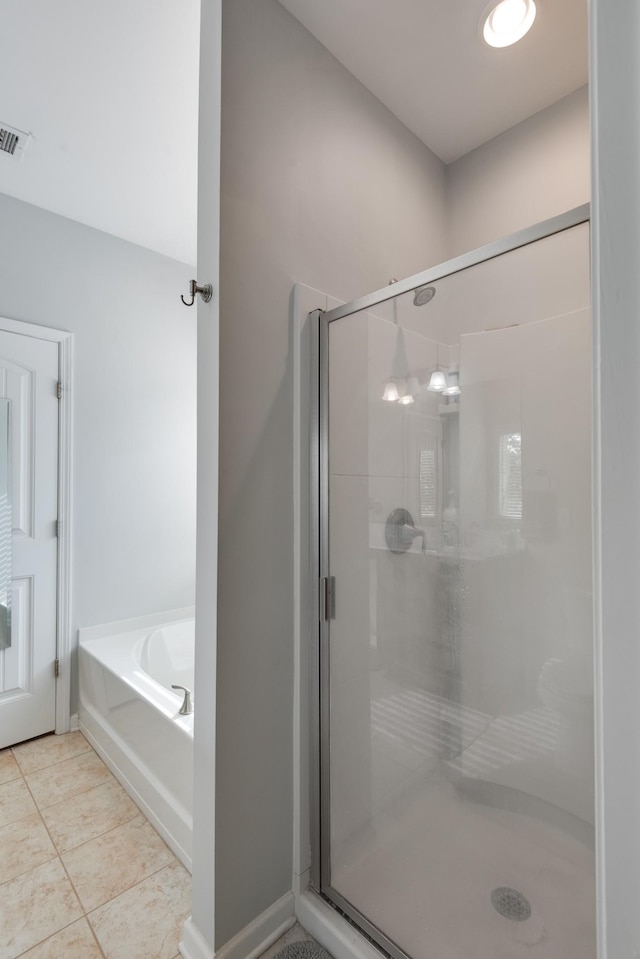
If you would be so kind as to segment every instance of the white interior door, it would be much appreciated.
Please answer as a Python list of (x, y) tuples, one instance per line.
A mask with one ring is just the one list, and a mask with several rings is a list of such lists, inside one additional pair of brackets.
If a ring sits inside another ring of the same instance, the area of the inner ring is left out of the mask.
[(0, 330), (0, 396), (9, 399), (10, 492), (12, 507), (12, 573), (10, 646), (0, 651), (0, 749), (55, 729), (55, 672), (56, 650), (58, 467), (58, 407), (57, 386), (59, 375), (58, 343)]

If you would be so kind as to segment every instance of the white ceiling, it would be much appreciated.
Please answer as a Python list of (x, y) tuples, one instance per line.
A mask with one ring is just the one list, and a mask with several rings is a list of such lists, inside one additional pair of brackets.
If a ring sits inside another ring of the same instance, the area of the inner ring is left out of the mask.
[(588, 69), (587, 34), (587, 0), (538, 0), (538, 16), (528, 36), (510, 48), (492, 49), (480, 39), (479, 24), (488, 0), (294, 0), (279, 0), (359, 81), (365, 85), (446, 164), (452, 161), (587, 83)]
[(198, 69), (200, 0), (3, 0), (0, 9), (0, 121), (33, 133), (33, 139), (20, 163), (0, 153), (0, 191), (188, 263), (196, 263)]
[[(20, 163), (0, 153), (0, 191), (190, 264), (196, 263), (199, 0), (3, 0), (0, 9), (0, 121), (33, 133), (33, 139)], [(280, 0), (323, 44), (445, 162), (451, 161), (584, 84), (587, 78), (586, 0), (540, 0), (537, 23), (523, 42), (505, 50), (491, 50), (479, 40), (477, 29), (483, 0)]]

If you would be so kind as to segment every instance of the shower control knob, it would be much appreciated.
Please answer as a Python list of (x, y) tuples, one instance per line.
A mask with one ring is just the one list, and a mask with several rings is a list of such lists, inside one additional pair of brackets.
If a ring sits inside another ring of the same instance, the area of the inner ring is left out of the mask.
[(415, 538), (422, 537), (422, 552), (426, 554), (426, 532), (415, 527), (413, 518), (407, 510), (402, 508), (397, 508), (390, 513), (385, 526), (385, 539), (387, 547), (392, 553), (398, 554), (408, 552)]

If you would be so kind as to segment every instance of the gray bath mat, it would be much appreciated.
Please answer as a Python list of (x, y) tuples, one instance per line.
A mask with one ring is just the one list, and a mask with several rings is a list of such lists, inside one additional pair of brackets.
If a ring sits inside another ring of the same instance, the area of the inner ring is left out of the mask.
[(285, 945), (272, 959), (332, 959), (329, 953), (315, 941), (305, 940)]

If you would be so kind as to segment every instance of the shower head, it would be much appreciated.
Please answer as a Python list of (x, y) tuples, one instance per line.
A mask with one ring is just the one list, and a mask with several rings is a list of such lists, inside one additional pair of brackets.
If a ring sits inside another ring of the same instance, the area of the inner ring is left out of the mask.
[(435, 287), (431, 286), (424, 286), (416, 290), (414, 294), (414, 306), (421, 306), (430, 302), (434, 297), (436, 293)]

